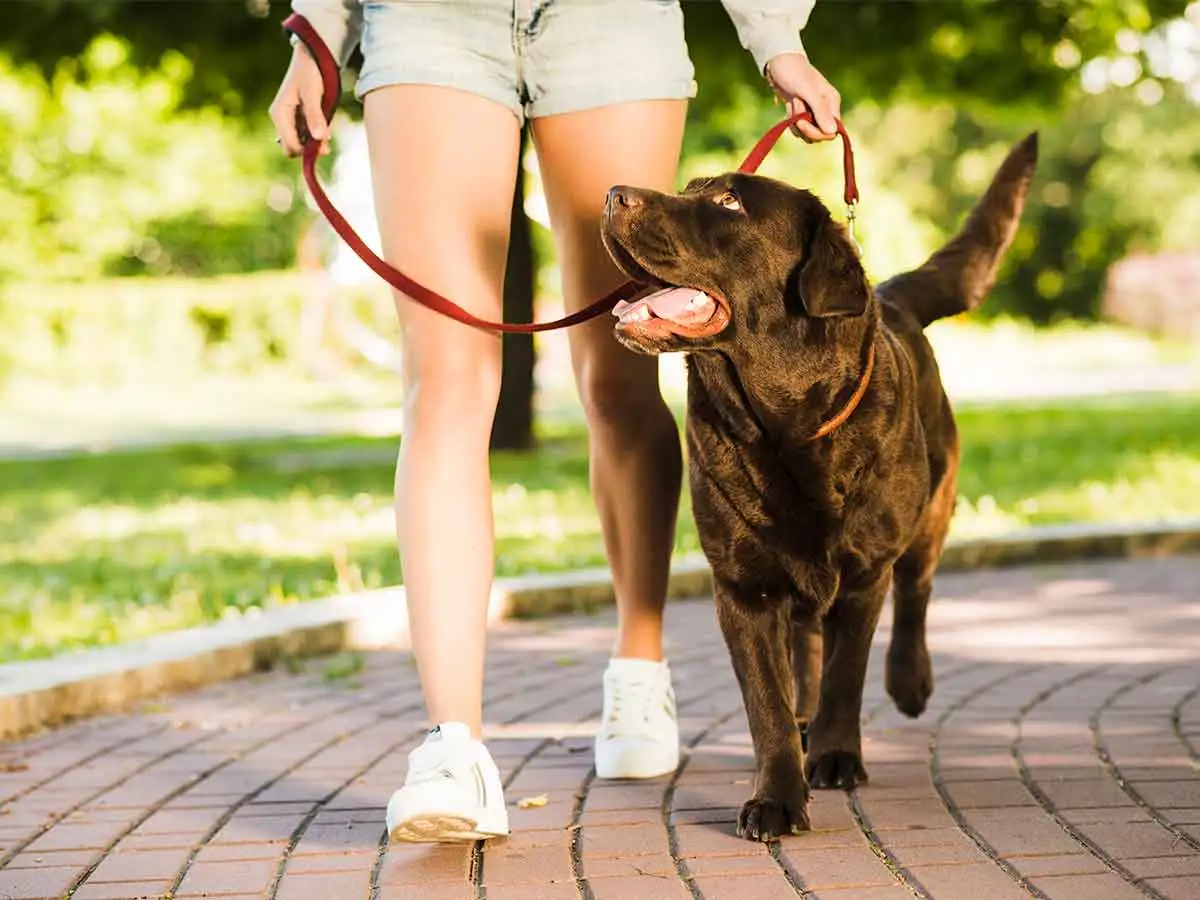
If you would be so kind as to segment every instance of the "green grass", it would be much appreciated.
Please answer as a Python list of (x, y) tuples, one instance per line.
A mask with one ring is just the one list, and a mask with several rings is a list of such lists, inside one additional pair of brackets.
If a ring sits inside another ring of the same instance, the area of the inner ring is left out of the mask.
[(1034, 406), (1010, 404), (962, 408), (957, 411), (964, 451), (959, 483), (960, 502), (953, 528), (957, 536), (992, 534), (1015, 528), (1071, 522), (1147, 522), (1200, 516), (1200, 398), (1183, 395), (1166, 397), (1134, 395), (1093, 401), (1074, 400)]
[[(201, 446), (35, 461), (0, 461), (0, 659), (33, 658), (79, 646), (103, 644), (234, 616), (252, 616), (268, 605), (301, 601), (345, 589), (399, 582), (391, 506), (395, 440), (363, 438)], [(1026, 525), (1076, 521), (1144, 521), (1200, 515), (1200, 398), (1144, 396), (1043, 406), (964, 407), (958, 411), (964, 446), (960, 506), (953, 530), (960, 536), (994, 533)], [(499, 576), (603, 564), (602, 546), (587, 483), (586, 443), (577, 425), (547, 429), (540, 451), (529, 455), (497, 454), (494, 464)], [(681, 552), (697, 551), (698, 545), (685, 500), (676, 542)]]

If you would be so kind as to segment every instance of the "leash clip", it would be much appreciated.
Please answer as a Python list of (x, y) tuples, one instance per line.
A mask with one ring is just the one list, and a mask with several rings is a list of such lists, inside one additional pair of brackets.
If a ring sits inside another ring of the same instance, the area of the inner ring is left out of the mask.
[(861, 257), (863, 249), (856, 235), (855, 225), (857, 216), (857, 209), (858, 201), (856, 199), (849, 202), (846, 208), (848, 231), (849, 237)]

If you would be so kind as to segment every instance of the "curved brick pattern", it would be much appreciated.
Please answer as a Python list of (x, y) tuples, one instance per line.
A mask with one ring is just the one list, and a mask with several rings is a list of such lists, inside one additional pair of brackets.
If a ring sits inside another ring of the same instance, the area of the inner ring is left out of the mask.
[(823, 900), (1157, 898), (1200, 898), (1200, 625), (1194, 613), (1200, 558), (1180, 558), (943, 575), (930, 619), (937, 687), (926, 714), (913, 722), (896, 711), (882, 689), (883, 628), (868, 673), (863, 732), (871, 783), (852, 794), (819, 791), (812, 800), (813, 832), (763, 847), (733, 836), (737, 810), (752, 788), (746, 721), (710, 602), (678, 602), (670, 609), (669, 632), (685, 755), (676, 773), (650, 782), (604, 783), (593, 778), (590, 748), (600, 701), (599, 677), (612, 642), (612, 614), (498, 625), (491, 647), (487, 699), (490, 744), (506, 779), (514, 834), (488, 845), (437, 847), (386, 844), (381, 825), (384, 807), (424, 726), (415, 671), (407, 652), (369, 653), (362, 668), (313, 661), (306, 670), (255, 676), (0, 745), (0, 897), (15, 900), (193, 900), (779, 900), (801, 897)]

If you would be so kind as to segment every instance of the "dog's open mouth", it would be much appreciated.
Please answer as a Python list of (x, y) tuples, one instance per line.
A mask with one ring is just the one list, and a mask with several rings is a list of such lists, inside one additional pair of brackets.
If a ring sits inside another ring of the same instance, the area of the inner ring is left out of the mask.
[(658, 318), (685, 329), (694, 329), (705, 326), (718, 312), (718, 304), (712, 297), (702, 291), (689, 288), (675, 287), (660, 290), (634, 302), (622, 301), (612, 310), (621, 325), (628, 325)]
[(632, 277), (645, 283), (660, 287), (655, 292), (632, 301), (620, 301), (611, 312), (617, 319), (617, 329), (628, 334), (636, 332), (659, 337), (671, 334), (687, 338), (705, 337), (718, 333), (729, 324), (729, 311), (726, 303), (716, 295), (694, 287), (668, 285), (652, 273), (622, 245), (614, 241), (609, 248), (618, 264)]
[(627, 334), (642, 333), (649, 337), (664, 337), (668, 334), (686, 338), (697, 338), (711, 336), (723, 330), (729, 323), (728, 309), (722, 301), (701, 290), (688, 287), (667, 287), (634, 301), (620, 301), (612, 311), (617, 318), (617, 330)]

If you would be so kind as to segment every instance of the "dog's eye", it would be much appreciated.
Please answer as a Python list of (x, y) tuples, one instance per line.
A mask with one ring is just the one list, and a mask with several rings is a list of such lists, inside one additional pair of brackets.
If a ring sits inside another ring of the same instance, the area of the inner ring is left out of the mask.
[(734, 193), (728, 191), (718, 195), (715, 199), (716, 203), (731, 211), (740, 211), (742, 207), (738, 198)]

